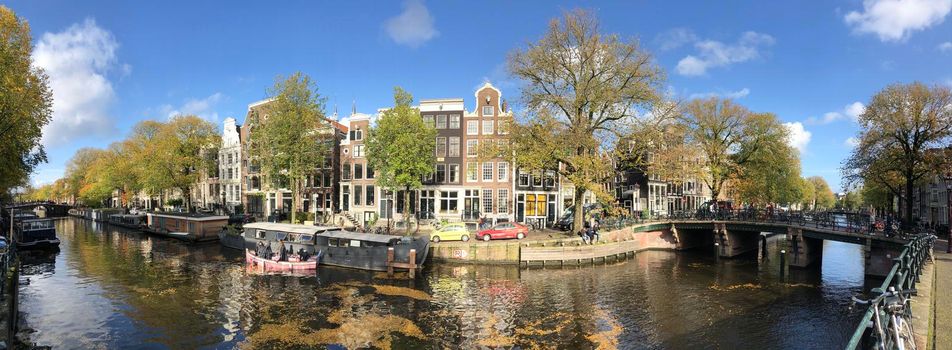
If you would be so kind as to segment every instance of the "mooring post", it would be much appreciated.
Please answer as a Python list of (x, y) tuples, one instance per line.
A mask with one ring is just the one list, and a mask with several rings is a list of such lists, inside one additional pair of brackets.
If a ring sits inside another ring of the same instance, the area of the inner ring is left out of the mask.
[(719, 260), (720, 252), (719, 243), (717, 242), (714, 243), (714, 248), (716, 259)]
[(786, 268), (785, 257), (786, 251), (781, 249), (780, 254), (780, 273), (781, 279), (782, 279), (785, 273), (785, 266)]
[(394, 264), (394, 250), (393, 246), (388, 248), (387, 257), (387, 269), (388, 277), (393, 277), (394, 271), (393, 262)]
[[(408, 274), (411, 279), (415, 278), (416, 262), (415, 263), (416, 257), (416, 250), (414, 249), (410, 249), (409, 256), (409, 267)], [(391, 250), (388, 254), (392, 254), (392, 247)]]

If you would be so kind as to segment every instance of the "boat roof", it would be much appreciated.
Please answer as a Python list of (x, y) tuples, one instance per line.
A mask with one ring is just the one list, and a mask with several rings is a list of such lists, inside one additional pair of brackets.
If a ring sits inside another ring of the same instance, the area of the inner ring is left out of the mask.
[(245, 224), (244, 223), (243, 228), (259, 229), (285, 232), (303, 234), (315, 234), (328, 231), (340, 230), (340, 227), (328, 226), (316, 226), (296, 224), (282, 223), (258, 222)]
[(334, 238), (365, 241), (381, 243), (388, 243), (395, 239), (399, 239), (403, 236), (386, 235), (380, 234), (361, 233), (342, 231), (333, 231), (331, 232), (326, 232), (319, 234), (319, 236), (333, 238)]
[(163, 217), (172, 218), (178, 218), (190, 220), (204, 221), (211, 220), (227, 220), (229, 216), (217, 215), (211, 215), (200, 213), (172, 212), (148, 212), (147, 215)]

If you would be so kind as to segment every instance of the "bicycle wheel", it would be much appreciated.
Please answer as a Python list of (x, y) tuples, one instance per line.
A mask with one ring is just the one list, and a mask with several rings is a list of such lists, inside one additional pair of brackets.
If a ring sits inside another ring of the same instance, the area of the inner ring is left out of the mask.
[(897, 338), (896, 340), (897, 344), (895, 344), (897, 349), (912, 350), (916, 350), (917, 348), (911, 323), (904, 317), (896, 317), (896, 331)]

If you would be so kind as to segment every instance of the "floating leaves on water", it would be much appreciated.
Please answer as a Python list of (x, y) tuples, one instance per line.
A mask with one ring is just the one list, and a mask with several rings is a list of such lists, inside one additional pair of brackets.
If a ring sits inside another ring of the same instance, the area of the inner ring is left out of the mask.
[(763, 289), (763, 286), (757, 284), (749, 283), (734, 285), (727, 286), (723, 286), (723, 287), (718, 284), (714, 284), (709, 287), (709, 289), (719, 291), (731, 291), (739, 289), (751, 290), (754, 289)]
[(372, 285), (376, 292), (376, 293), (391, 296), (402, 296), (418, 300), (430, 301), (432, 298), (430, 295), (422, 291), (416, 289), (401, 287), (386, 285)]

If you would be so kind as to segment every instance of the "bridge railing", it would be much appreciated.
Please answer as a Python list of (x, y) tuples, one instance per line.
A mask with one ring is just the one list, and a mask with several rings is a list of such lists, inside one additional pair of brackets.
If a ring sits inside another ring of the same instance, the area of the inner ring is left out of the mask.
[(841, 211), (786, 211), (766, 209), (747, 209), (719, 210), (711, 211), (702, 209), (697, 211), (688, 211), (674, 212), (668, 215), (660, 215), (652, 217), (649, 221), (735, 221), (769, 223), (778, 223), (836, 231), (871, 235), (878, 234), (889, 236), (898, 235), (902, 237), (909, 237), (924, 230), (916, 228), (887, 227), (886, 223), (882, 220), (874, 220), (870, 214), (865, 213)]
[[(897, 290), (914, 289), (922, 272), (923, 265), (929, 258), (929, 251), (934, 241), (934, 235), (919, 235), (907, 243), (899, 256), (893, 259), (894, 263), (889, 273), (879, 288), (872, 289), (873, 293), (880, 293), (893, 286)], [(864, 342), (872, 337), (873, 317), (876, 309), (874, 305), (870, 305), (854, 331), (852, 336), (846, 347), (847, 350), (853, 350), (861, 347)], [(883, 304), (887, 301), (881, 300), (879, 310), (886, 310)], [(881, 319), (888, 319), (885, 311), (881, 311)]]

